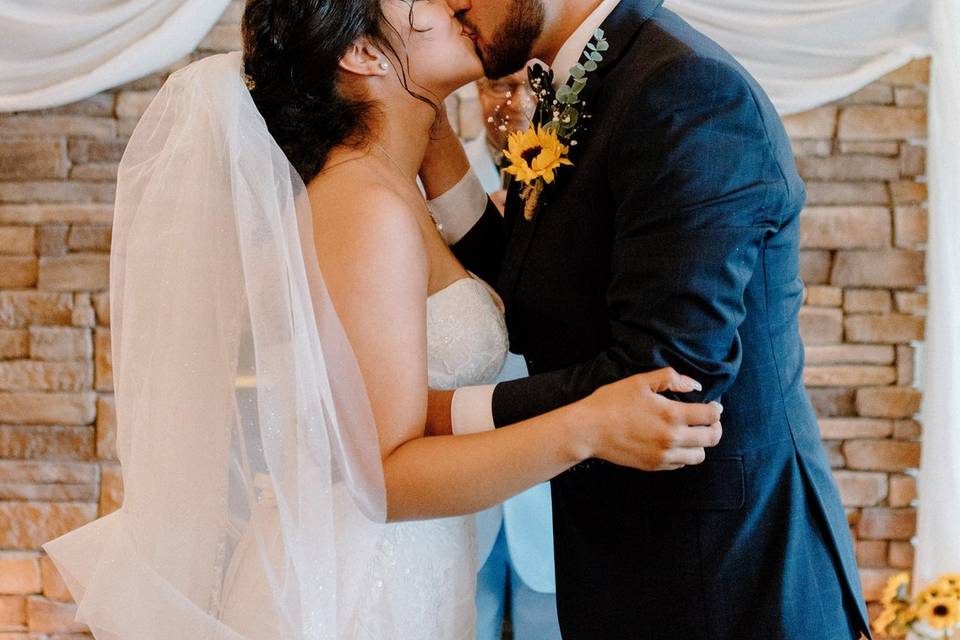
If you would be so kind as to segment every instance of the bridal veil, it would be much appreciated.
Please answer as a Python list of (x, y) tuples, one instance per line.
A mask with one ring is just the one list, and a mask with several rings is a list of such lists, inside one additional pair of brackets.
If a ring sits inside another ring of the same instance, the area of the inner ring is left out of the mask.
[[(136, 127), (120, 166), (111, 258), (111, 311), (119, 454), (126, 494), (121, 509), (44, 546), (79, 605), (77, 619), (89, 625), (99, 640), (244, 639), (221, 618), (225, 586), (240, 539), (254, 540), (271, 602), (262, 604), (279, 615), (275, 639), (319, 639), (336, 638), (338, 553), (333, 534), (340, 507), (334, 492), (347, 488), (355, 507), (376, 523), (386, 520), (385, 489), (376, 429), (358, 367), (320, 275), (314, 251), (312, 219), (303, 184), (270, 134), (245, 86), (240, 53), (206, 57), (171, 76)], [(281, 537), (279, 566), (251, 524), (258, 500), (276, 500)]]

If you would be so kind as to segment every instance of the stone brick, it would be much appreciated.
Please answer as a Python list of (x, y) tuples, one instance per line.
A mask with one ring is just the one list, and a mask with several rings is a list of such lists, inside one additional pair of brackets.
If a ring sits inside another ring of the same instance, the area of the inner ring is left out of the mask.
[[(890, 201), (890, 195), (885, 184), (881, 182), (834, 182), (810, 181), (806, 183), (807, 201), (808, 206), (835, 206), (852, 205), (857, 206), (880, 205), (887, 205)], [(906, 187), (902, 187), (901, 191), (906, 191)]]
[(865, 388), (857, 391), (856, 406), (859, 414), (866, 417), (897, 418), (911, 418), (919, 410), (921, 395), (917, 389), (906, 387), (889, 387), (885, 388)]
[(96, 324), (103, 326), (108, 326), (110, 323), (110, 317), (109, 292), (94, 293), (91, 300), (94, 307), (96, 316)]
[(116, 511), (122, 505), (123, 497), (123, 484), (119, 465), (104, 465), (102, 469), (101, 482), (101, 491), (99, 505), (99, 518)]
[(897, 311), (901, 313), (910, 314), (923, 314), (927, 311), (928, 303), (928, 298), (927, 293), (921, 292), (898, 291), (894, 293), (894, 297)]
[(908, 541), (894, 541), (890, 543), (889, 556), (889, 566), (902, 569), (909, 569), (913, 567), (915, 551), (914, 546)]
[(837, 287), (814, 285), (806, 288), (805, 293), (805, 304), (813, 306), (818, 306), (837, 307), (841, 306), (843, 297), (843, 290)]
[(111, 245), (112, 225), (72, 225), (67, 242), (69, 248), (73, 251), (96, 251), (110, 253)]
[(850, 471), (841, 470), (832, 472), (839, 489), (843, 505), (850, 507), (864, 507), (877, 505), (887, 497), (888, 486), (887, 475), (883, 473)]
[(858, 567), (885, 567), (887, 564), (888, 550), (888, 542), (881, 540), (864, 540), (856, 542), (856, 556)]
[(904, 250), (881, 250), (877, 251), (851, 250), (837, 252), (833, 265), (830, 283), (837, 286), (853, 287), (912, 288), (923, 285), (925, 281), (924, 266), (924, 253)]
[(893, 421), (880, 419), (858, 418), (818, 418), (822, 438), (830, 440), (845, 440), (859, 438), (888, 438), (893, 432)]
[(843, 315), (840, 309), (824, 307), (802, 307), (799, 313), (799, 324), (801, 336), (806, 344), (836, 343), (842, 340), (843, 326), (842, 328)]
[(895, 351), (893, 346), (885, 345), (840, 344), (836, 345), (811, 345), (805, 347), (806, 365), (841, 364), (859, 364), (890, 365), (895, 363)]
[(891, 218), (889, 210), (885, 207), (809, 207), (802, 212), (800, 241), (802, 249), (832, 249), (877, 248), (890, 246), (891, 240)]
[(69, 175), (70, 180), (97, 182), (116, 182), (119, 168), (119, 163), (108, 163), (89, 163), (72, 166)]
[(156, 91), (148, 90), (146, 91), (122, 91), (117, 94), (116, 105), (116, 114), (119, 119), (139, 119), (156, 96)]
[(40, 563), (42, 578), (42, 592), (45, 597), (51, 600), (65, 602), (72, 601), (71, 595), (58, 571), (52, 561), (47, 557), (42, 557)]
[(86, 392), (82, 393), (0, 393), (0, 423), (12, 424), (81, 425), (91, 424), (95, 417), (95, 400), (97, 396), (93, 393)]
[(900, 144), (897, 142), (883, 141), (855, 140), (853, 141), (842, 141), (839, 146), (841, 154), (866, 155), (873, 155), (891, 157), (899, 156), (900, 150)]
[(9, 425), (0, 425), (0, 457), (29, 460), (43, 459), (48, 460), (89, 460), (95, 457), (95, 435), (93, 427), (80, 426), (74, 427)]
[(902, 145), (900, 159), (900, 173), (902, 177), (912, 177), (921, 176), (926, 173), (926, 150), (922, 147), (914, 145)]
[(844, 296), (844, 303), (843, 308), (846, 313), (889, 314), (892, 308), (891, 295), (889, 291), (880, 289), (846, 289)]
[(29, 630), (33, 633), (66, 633), (75, 634), (88, 632), (88, 628), (84, 625), (75, 621), (77, 605), (71, 602), (55, 602), (39, 596), (31, 596), (28, 601)]
[[(66, 178), (69, 165), (67, 159), (65, 141), (61, 138), (24, 138), (22, 139), (0, 139), (0, 180)], [(0, 130), (4, 124), (0, 119)]]
[(897, 206), (894, 211), (894, 217), (895, 243), (897, 247), (912, 248), (926, 243), (928, 239), (928, 211), (918, 206)]
[(27, 330), (23, 329), (0, 329), (0, 360), (11, 359), (25, 358), (29, 356), (29, 336)]
[(86, 362), (50, 362), (25, 360), (0, 362), (0, 391), (82, 391), (92, 387), (93, 378), (90, 363)]
[(918, 467), (920, 460), (920, 444), (916, 442), (908, 442), (889, 440), (849, 440), (844, 443), (843, 450), (848, 468), (856, 470), (894, 472)]
[(915, 365), (916, 353), (913, 347), (902, 345), (897, 345), (897, 359), (896, 363), (897, 373), (897, 386), (909, 386), (913, 384), (915, 375)]
[(112, 391), (113, 387), (111, 342), (109, 329), (101, 328), (97, 328), (95, 332), (94, 342), (95, 364), (95, 388), (99, 391)]
[(800, 252), (800, 276), (807, 285), (825, 284), (829, 281), (832, 261), (831, 254), (829, 251), (814, 250), (805, 250)]
[(68, 250), (66, 240), (69, 226), (62, 223), (54, 223), (40, 226), (37, 230), (37, 253), (41, 256), (62, 256), (67, 254)]
[(99, 467), (94, 463), (44, 461), (0, 460), (0, 482), (11, 482), (30, 483), (39, 485), (50, 484), (94, 484), (98, 482), (99, 476)]
[(22, 631), (26, 630), (27, 618), (26, 598), (24, 596), (0, 595), (0, 631)]
[(930, 81), (930, 58), (919, 58), (913, 60), (902, 67), (884, 76), (880, 81), (895, 85), (929, 85)]
[[(0, 205), (0, 223), (9, 224), (39, 225), (57, 223), (109, 223), (113, 217), (113, 206), (108, 204), (84, 203), (80, 202), (73, 204), (20, 204)], [(88, 185), (92, 183), (59, 183), (63, 185), (77, 186), (82, 185)], [(113, 189), (114, 185), (106, 185)]]
[(34, 253), (35, 249), (35, 229), (31, 226), (2, 226), (0, 229), (0, 254), (17, 255), (30, 255)]
[(925, 183), (920, 183), (910, 180), (904, 181), (895, 181), (890, 183), (890, 193), (895, 205), (921, 203), (927, 201), (928, 197), (927, 187)]
[(811, 138), (822, 139), (828, 139), (833, 138), (836, 128), (837, 108), (833, 106), (826, 106), (783, 117), (785, 127), (789, 136), (795, 139), (807, 139)]
[(14, 136), (27, 137), (36, 137), (58, 135), (67, 135), (77, 137), (105, 139), (111, 139), (115, 137), (116, 131), (115, 121), (111, 118), (105, 118), (73, 115), (63, 116), (15, 115), (0, 118), (0, 136), (10, 137)]
[(833, 151), (833, 140), (795, 139), (790, 141), (793, 154), (798, 157), (803, 156), (813, 156), (826, 157), (831, 155)]
[(891, 507), (904, 507), (911, 506), (917, 498), (917, 486), (915, 477), (906, 475), (890, 475), (889, 503)]
[(845, 460), (842, 452), (841, 445), (842, 443), (838, 441), (824, 441), (823, 446), (831, 468), (836, 469), (841, 468), (845, 466)]
[(842, 110), (839, 120), (839, 138), (846, 140), (900, 140), (926, 137), (927, 127), (926, 109), (874, 106), (851, 106)]
[(922, 89), (909, 87), (897, 87), (894, 94), (895, 102), (899, 107), (914, 107), (923, 108), (927, 106), (928, 99), (928, 95), (926, 91)]
[(98, 490), (97, 484), (57, 484), (39, 485), (28, 483), (8, 483), (0, 482), (0, 501), (65, 502), (88, 502), (97, 500)]
[(12, 503), (0, 503), (0, 546), (12, 549), (37, 549), (43, 544), (70, 531), (90, 522), (96, 517), (96, 505), (79, 503), (31, 503), (16, 502)]
[(884, 105), (893, 103), (894, 99), (894, 93), (893, 89), (890, 85), (876, 82), (862, 88), (853, 94), (839, 101), (843, 105), (852, 105), (865, 104)]
[(33, 287), (37, 282), (37, 258), (33, 256), (14, 256), (0, 255), (0, 287), (9, 289)]
[(112, 115), (114, 98), (113, 93), (109, 92), (102, 92), (83, 100), (58, 107), (45, 109), (35, 112), (37, 115), (78, 115), (108, 117)]
[(93, 353), (91, 335), (89, 330), (81, 328), (53, 327), (34, 326), (29, 329), (30, 343), (29, 357), (34, 360), (59, 361), (88, 360), (92, 358)]
[(72, 297), (68, 294), (31, 291), (0, 291), (0, 327), (11, 328), (21, 328), (32, 324), (55, 325), (69, 324), (71, 318), (73, 302)]
[(922, 434), (922, 426), (918, 421), (909, 419), (894, 420), (894, 428), (893, 437), (899, 439), (919, 439)]
[(898, 314), (882, 315), (855, 315), (847, 316), (844, 320), (844, 327), (846, 339), (850, 342), (867, 343), (902, 343), (923, 339), (925, 319), (919, 316), (911, 316)]
[(908, 540), (914, 535), (916, 528), (916, 512), (913, 508), (900, 509), (878, 508), (864, 508), (857, 529), (859, 537), (866, 539)]
[(838, 387), (831, 388), (814, 388), (806, 390), (817, 415), (823, 417), (851, 417), (857, 415), (855, 400), (857, 392), (853, 389)]
[(832, 181), (857, 181), (896, 180), (902, 175), (900, 161), (895, 158), (889, 158), (877, 156), (853, 155), (822, 157), (797, 157), (797, 164), (801, 177), (807, 180)]
[(96, 322), (96, 316), (91, 300), (91, 294), (87, 292), (79, 292), (75, 294), (74, 305), (71, 322), (74, 327), (87, 328), (95, 327)]
[(22, 552), (0, 552), (0, 594), (7, 595), (25, 595), (39, 593), (41, 589), (41, 574), (38, 555), (34, 553)]
[(39, 289), (60, 291), (95, 290), (101, 290), (109, 288), (109, 255), (89, 253), (83, 254), (79, 253), (60, 257), (41, 258), (38, 285)]
[(896, 382), (896, 371), (895, 367), (864, 365), (857, 366), (851, 365), (836, 365), (832, 366), (807, 366), (802, 374), (805, 385), (812, 387), (885, 385)]
[(97, 437), (97, 458), (104, 460), (117, 460), (116, 445), (116, 418), (114, 398), (111, 394), (98, 397), (97, 406), (97, 419), (96, 423)]
[(118, 163), (121, 159), (126, 147), (126, 141), (106, 141), (82, 139), (71, 139), (68, 148), (68, 154), (71, 161), (76, 164), (97, 163)]

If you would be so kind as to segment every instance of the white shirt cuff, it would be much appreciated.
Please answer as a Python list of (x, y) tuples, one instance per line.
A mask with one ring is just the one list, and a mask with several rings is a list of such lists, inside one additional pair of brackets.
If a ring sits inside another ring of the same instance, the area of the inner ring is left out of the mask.
[(452, 399), (451, 412), (452, 431), (454, 435), (463, 435), (490, 431), (495, 428), (492, 411), (492, 401), (495, 384), (479, 386), (463, 387), (456, 390)]
[(488, 197), (473, 169), (469, 170), (460, 181), (445, 193), (427, 202), (428, 208), (438, 225), (442, 237), (448, 245), (456, 244), (468, 233), (482, 216), (487, 206)]

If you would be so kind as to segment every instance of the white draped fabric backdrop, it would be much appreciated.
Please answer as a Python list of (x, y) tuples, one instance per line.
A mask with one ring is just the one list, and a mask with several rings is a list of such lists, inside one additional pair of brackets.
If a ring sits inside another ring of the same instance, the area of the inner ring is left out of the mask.
[[(930, 299), (922, 376), (924, 439), (919, 487), (918, 546), (915, 577), (921, 585), (948, 571), (960, 572), (960, 420), (960, 188), (960, 43), (960, 7), (957, 0), (667, 0), (666, 5), (730, 50), (756, 76), (783, 114), (802, 111), (842, 98), (917, 57), (933, 55), (929, 116), (928, 165), (930, 220), (927, 272)], [(38, 109), (70, 103), (159, 70), (192, 52), (223, 11), (230, 0), (0, 0), (0, 112)]]

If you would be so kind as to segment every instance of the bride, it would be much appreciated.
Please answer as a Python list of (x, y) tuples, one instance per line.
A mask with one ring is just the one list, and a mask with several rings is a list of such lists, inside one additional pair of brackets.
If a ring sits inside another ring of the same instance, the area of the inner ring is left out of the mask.
[[(593, 457), (651, 471), (699, 463), (720, 438), (720, 406), (674, 402), (658, 392), (692, 392), (698, 383), (667, 369), (613, 383), (567, 407), (489, 433), (432, 436), (427, 391), (493, 381), (508, 349), (502, 306), (490, 288), (455, 261), (432, 220), (416, 182), (431, 136), (452, 135), (442, 115), (443, 97), (483, 73), (473, 45), (444, 0), (249, 0), (244, 19), (245, 53), (209, 57), (174, 74), (147, 111), (129, 143), (119, 175), (111, 269), (115, 384), (125, 495), (122, 509), (44, 546), (79, 604), (77, 617), (100, 639), (342, 639), (441, 640), (475, 637), (472, 515)], [(461, 157), (448, 162), (447, 188), (467, 170)]]

